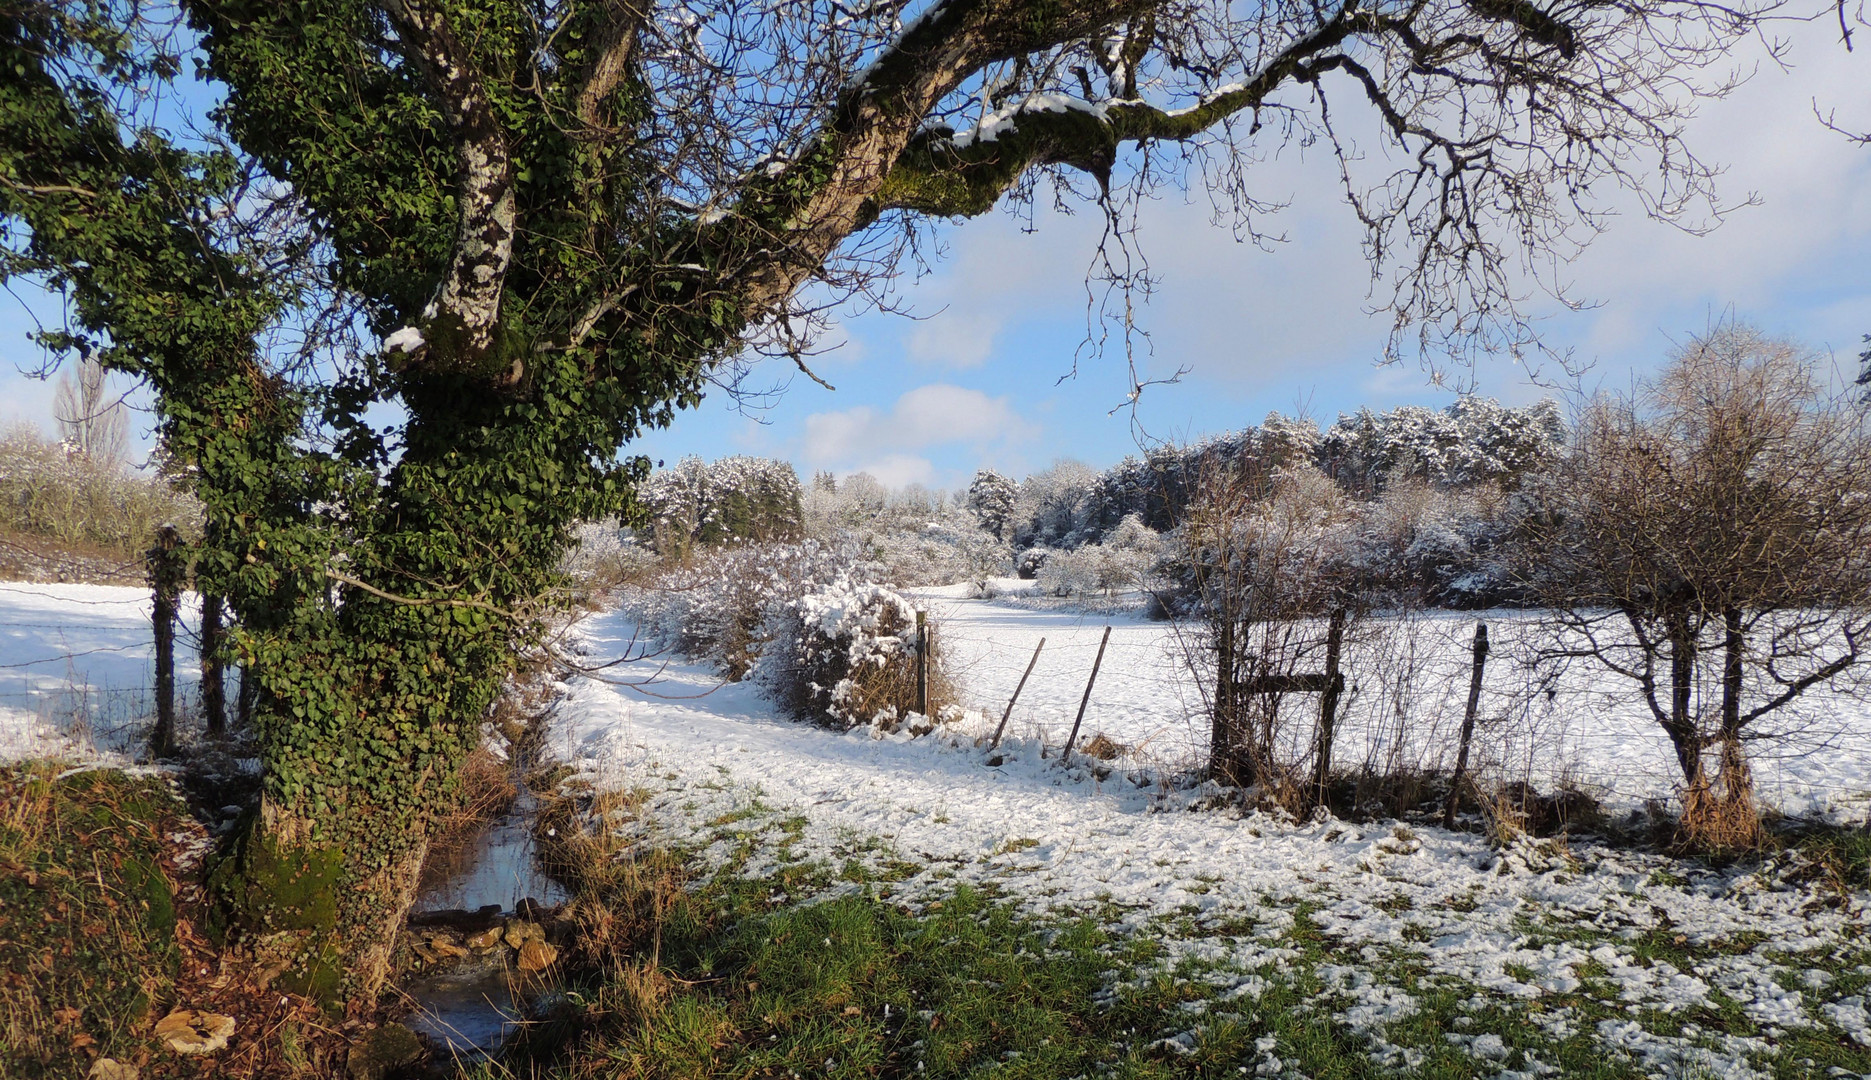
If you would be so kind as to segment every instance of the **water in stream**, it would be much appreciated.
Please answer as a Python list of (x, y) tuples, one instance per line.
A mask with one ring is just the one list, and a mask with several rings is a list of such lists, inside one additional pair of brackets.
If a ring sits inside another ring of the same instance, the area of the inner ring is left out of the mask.
[[(503, 948), (486, 955), (470, 956), (441, 970), (425, 973), (402, 987), (417, 1007), (404, 1022), (463, 1060), (491, 1055), (528, 1015), (533, 995), (516, 988), (510, 954)], [(488, 827), (461, 853), (450, 876), (426, 889), (418, 898), (411, 919), (447, 910), (470, 914), (495, 905), (510, 917), (523, 899), (550, 908), (568, 899), (562, 887), (539, 869), (532, 827), (536, 803), (521, 781), (518, 796), (509, 812)]]

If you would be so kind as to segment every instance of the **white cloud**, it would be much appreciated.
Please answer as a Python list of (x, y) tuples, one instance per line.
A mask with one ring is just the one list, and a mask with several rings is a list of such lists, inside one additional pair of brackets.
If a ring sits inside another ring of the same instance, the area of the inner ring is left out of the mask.
[(992, 397), (980, 391), (947, 384), (930, 384), (906, 392), (885, 412), (867, 405), (841, 411), (816, 413), (805, 417), (802, 457), (813, 466), (868, 471), (886, 483), (929, 482), (934, 475), (933, 464), (917, 452), (950, 446), (966, 446), (985, 451), (1024, 442), (1035, 434), (1034, 426), (1016, 412), (1007, 397)]
[(910, 359), (920, 364), (958, 370), (979, 367), (992, 355), (995, 337), (1004, 320), (977, 312), (972, 314), (948, 312), (918, 323), (904, 342), (905, 351)]
[(937, 470), (928, 458), (913, 455), (894, 454), (866, 463), (860, 471), (868, 473), (886, 487), (894, 489), (901, 488), (913, 483), (931, 487), (936, 486)]

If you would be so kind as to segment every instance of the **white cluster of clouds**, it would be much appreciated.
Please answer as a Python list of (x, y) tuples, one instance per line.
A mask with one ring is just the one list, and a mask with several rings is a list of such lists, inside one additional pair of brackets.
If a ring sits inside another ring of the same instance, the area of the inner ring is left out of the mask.
[(808, 467), (846, 473), (865, 470), (888, 486), (897, 487), (912, 483), (931, 485), (947, 482), (924, 452), (937, 447), (961, 445), (982, 453), (1014, 453), (1037, 433), (1034, 424), (1020, 415), (1008, 397), (992, 397), (978, 390), (940, 383), (921, 386), (902, 395), (886, 410), (863, 404), (847, 410), (815, 413), (805, 417), (800, 456)]

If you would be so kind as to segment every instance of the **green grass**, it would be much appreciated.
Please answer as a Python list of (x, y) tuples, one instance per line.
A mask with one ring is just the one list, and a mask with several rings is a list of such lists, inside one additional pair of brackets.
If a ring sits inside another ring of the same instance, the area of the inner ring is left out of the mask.
[(0, 1076), (15, 1078), (83, 1076), (96, 1055), (135, 1057), (143, 1041), (132, 1035), (165, 1001), (178, 969), (173, 886), (163, 872), (164, 837), (186, 821), (186, 810), (161, 778), (136, 778), (114, 770), (89, 770), (59, 780), (57, 763), (33, 762), (0, 767)]
[[(712, 875), (667, 889), (655, 922), (607, 961), (586, 966), (557, 1017), (487, 1075), (682, 1079), (814, 1077), (1071, 1078), (1296, 1076), (1314, 1078), (1413, 1076), (1469, 1080), (1512, 1070), (1557, 1069), (1552, 1075), (1612, 1080), (1656, 1075), (1660, 1065), (1606, 1044), (1598, 1029), (1606, 1020), (1676, 1041), (1688, 1053), (1726, 1053), (1723, 1035), (1770, 1037), (1780, 1052), (1752, 1057), (1751, 1066), (1785, 1079), (1871, 1073), (1871, 1055), (1831, 1025), (1765, 1033), (1734, 999), (1716, 989), (1707, 1004), (1676, 1012), (1629, 1005), (1597, 960), (1576, 965), (1579, 988), (1521, 999), (1433, 972), (1425, 955), (1430, 932), (1407, 925), (1401, 943), (1351, 951), (1311, 917), (1334, 896), (1237, 912), (1184, 912), (1136, 930), (1119, 904), (1035, 916), (990, 887), (932, 884), (931, 868), (901, 860), (878, 838), (850, 836), (827, 863), (799, 857), (802, 819), (767, 811), (742, 815), (710, 835)], [(1633, 939), (1577, 920), (1529, 913), (1521, 922), (1525, 946), (1612, 944), (1630, 964), (1695, 967), (1746, 953), (1784, 967), (1783, 983), (1818, 967), (1832, 976), (1822, 995), (1805, 988), (1809, 1006), (1871, 990), (1871, 954), (1852, 947), (1821, 955), (1764, 955), (1757, 935), (1694, 942), (1677, 928), (1650, 930)], [(1352, 1006), (1371, 1002), (1348, 978), (1405, 994), (1415, 1010), (1360, 1029), (1350, 1021)], [(664, 851), (669, 866), (699, 865), (698, 852)], [(1690, 1058), (1667, 1068), (1691, 1077), (1704, 1067)], [(1287, 950), (1276, 962), (1251, 959), (1267, 947)], [(998, 855), (1032, 847), (1024, 837), (1003, 844)], [(909, 876), (921, 879), (913, 893), (896, 892)], [(1264, 935), (1289, 916), (1291, 925), (1269, 941)], [(1385, 906), (1407, 911), (1400, 895)]]

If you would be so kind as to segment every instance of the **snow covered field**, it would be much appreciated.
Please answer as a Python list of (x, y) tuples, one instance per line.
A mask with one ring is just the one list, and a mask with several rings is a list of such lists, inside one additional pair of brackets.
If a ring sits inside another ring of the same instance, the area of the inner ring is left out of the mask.
[[(146, 589), (100, 585), (0, 582), (0, 761), (41, 755), (122, 761), (135, 752), (153, 712), (153, 653), (150, 592)], [(183, 624), (177, 631), (177, 691), (183, 701), (193, 694), (200, 675), (193, 661), (198, 603), (191, 594), (183, 597)]]
[[(1477, 620), (1487, 621), (1492, 644), (1474, 749), (1480, 774), (1551, 790), (1562, 783), (1578, 785), (1619, 811), (1671, 796), (1681, 777), (1667, 739), (1630, 686), (1579, 660), (1550, 683), (1539, 681), (1524, 662), (1534, 647), (1536, 616), (1521, 611), (1436, 612), (1383, 622), (1347, 646), (1348, 693), (1340, 706), (1339, 765), (1450, 767), (1469, 682), (1472, 637)], [(1080, 742), (1099, 732), (1136, 751), (1139, 762), (1174, 772), (1206, 761), (1209, 723), (1202, 695), (1184, 660), (1186, 646), (1174, 627), (1133, 615), (1088, 615), (1020, 609), (999, 602), (965, 599), (965, 586), (912, 592), (938, 625), (948, 664), (970, 705), (997, 721), (1042, 636), (1047, 641), (1008, 727), (1057, 747), (1067, 740), (1105, 624), (1114, 631), (1088, 707)], [(1751, 744), (1757, 789), (1765, 802), (1789, 814), (1862, 821), (1871, 810), (1871, 702), (1814, 691), (1784, 713), (1760, 724), (1786, 737)], [(1314, 697), (1287, 705), (1297, 713), (1315, 709)]]
[[(841, 735), (784, 720), (749, 684), (721, 685), (700, 667), (654, 659), (609, 670), (618, 682), (661, 672), (643, 689), (587, 677), (568, 682), (549, 731), (554, 754), (599, 786), (641, 792), (641, 809), (617, 827), (693, 850), (698, 864), (758, 875), (799, 863), (872, 867), (868, 884), (824, 879), (825, 893), (875, 888), (910, 906), (935, 902), (963, 883), (990, 888), (1031, 913), (1082, 912), (1162, 943), (1161, 971), (1118, 975), (1184, 980), (1202, 994), (1150, 1035), (1170, 1052), (1200, 1044), (1206, 1026), (1247, 1010), (1274, 985), (1292, 988), (1384, 1066), (1407, 1070), (1436, 1048), (1456, 1047), (1484, 1076), (1553, 1076), (1555, 1047), (1586, 1045), (1642, 1074), (1693, 1076), (1852, 1076), (1871, 1066), (1871, 966), (1864, 892), (1828, 892), (1788, 859), (1718, 871), (1644, 852), (1530, 841), (1496, 851), (1479, 834), (1322, 820), (1302, 823), (1193, 808), (1203, 793), (1129, 778), (1128, 764), (1173, 768), (1201, 753), (1200, 703), (1163, 625), (1118, 618), (1081, 738), (1102, 732), (1136, 750), (1103, 778), (1040, 753), (1064, 741), (1105, 619), (964, 600), (957, 589), (922, 592), (946, 639), (957, 684), (981, 709), (952, 731), (929, 737)], [(134, 746), (151, 676), (147, 595), (133, 588), (0, 584), (0, 753), (117, 757)], [(1549, 715), (1505, 719), (1486, 730), (1503, 765), (1534, 734), (1566, 752), (1568, 773), (1625, 800), (1669, 793), (1667, 758), (1636, 712), (1601, 697), (1568, 704), (1560, 692)], [(1808, 733), (1830, 748), (1762, 764), (1765, 794), (1839, 816), (1862, 812), (1870, 756), (1861, 706), (1834, 703), (1829, 730)], [(1412, 704), (1445, 726), (1458, 705), (1470, 615), (1425, 619)], [(1041, 635), (1048, 640), (995, 767), (973, 737), (990, 728)], [(619, 655), (634, 628), (615, 612), (591, 617), (576, 632), (592, 659)], [(1367, 688), (1351, 700), (1361, 740), (1382, 748), (1387, 697)], [(1272, 1040), (1242, 1071), (1298, 1076)], [(1815, 1046), (1831, 1048), (1854, 1068), (1804, 1067)], [(1502, 663), (1489, 692), (1513, 700), (1510, 664)], [(1511, 619), (1491, 615), (1498, 643), (1512, 640)], [(1517, 1049), (1493, 1032), (1533, 1032)], [(1427, 719), (1404, 735), (1427, 747)]]
[[(1479, 834), (1188, 811), (1193, 794), (1062, 767), (1039, 746), (1063, 741), (1104, 622), (928, 593), (964, 686), (984, 705), (1002, 703), (1042, 634), (1049, 640), (997, 767), (971, 739), (999, 715), (973, 717), (953, 736), (838, 734), (781, 719), (751, 685), (722, 685), (696, 666), (670, 665), (648, 693), (587, 678), (568, 683), (551, 732), (557, 754), (599, 786), (639, 791), (643, 809), (617, 826), (695, 850), (699, 864), (758, 875), (801, 860), (839, 867), (851, 859), (889, 872), (892, 899), (927, 904), (963, 882), (995, 889), (1029, 910), (1096, 913), (1166, 944), (1165, 968), (1211, 993), (1157, 1033), (1171, 1044), (1195, 1046), (1206, 1023), (1244, 1009), (1278, 979), (1309, 985), (1311, 1003), (1363, 1037), (1375, 1062), (1408, 1069), (1426, 1052), (1405, 1033), (1430, 999), (1456, 994), (1463, 1017), (1509, 1014), (1556, 1044), (1587, 1039), (1645, 1074), (1743, 1077), (1786, 1073), (1775, 1060), (1790, 1039), (1871, 1050), (1864, 893), (1827, 897), (1796, 883), (1783, 863), (1719, 872), (1644, 853), (1529, 841), (1497, 852)], [(1085, 727), (1173, 758), (1199, 742), (1189, 691), (1179, 686), (1160, 625), (1119, 620)], [(1629, 721), (1580, 705), (1579, 765), (1634, 793), (1668, 791), (1660, 750)], [(1557, 1068), (1537, 1051), (1509, 1051), (1496, 1035), (1466, 1034), (1459, 1018), (1443, 1037), (1501, 1076), (1549, 1076)], [(1801, 758), (1784, 764), (1786, 790), (1816, 791), (1863, 767)], [(633, 634), (622, 615), (597, 616), (582, 626), (591, 657), (618, 656)], [(1269, 1045), (1255, 1071), (1292, 1075)], [(1473, 624), (1450, 618), (1447, 636), (1459, 642)], [(1851, 792), (1824, 787), (1829, 806), (1849, 804)], [(1643, 776), (1614, 775), (1636, 762)], [(829, 892), (879, 887), (840, 883)]]

